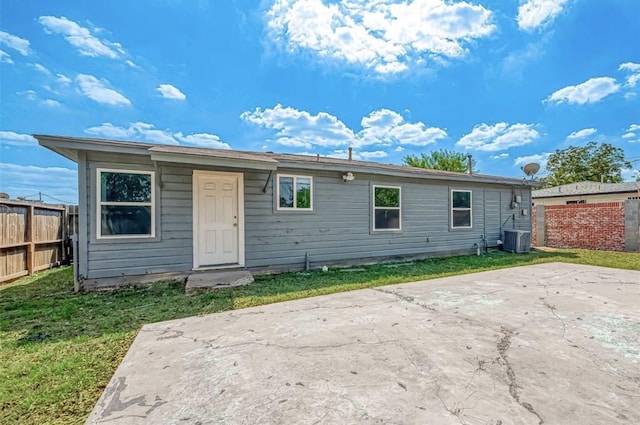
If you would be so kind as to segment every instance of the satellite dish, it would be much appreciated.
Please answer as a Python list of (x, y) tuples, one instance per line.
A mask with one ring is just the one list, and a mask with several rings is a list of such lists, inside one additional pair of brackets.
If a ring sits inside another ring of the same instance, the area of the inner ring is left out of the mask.
[(540, 165), (537, 163), (529, 163), (522, 167), (523, 172), (529, 177), (533, 178), (533, 177), (540, 169)]

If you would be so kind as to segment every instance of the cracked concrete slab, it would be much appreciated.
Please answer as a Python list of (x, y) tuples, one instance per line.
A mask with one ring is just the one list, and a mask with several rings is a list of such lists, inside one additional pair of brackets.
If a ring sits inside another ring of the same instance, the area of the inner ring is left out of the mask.
[(150, 423), (177, 424), (352, 424), (369, 423), (392, 424), (640, 424), (640, 272), (556, 263), (552, 263), (356, 291), (144, 326), (88, 419), (89, 424), (127, 424)]

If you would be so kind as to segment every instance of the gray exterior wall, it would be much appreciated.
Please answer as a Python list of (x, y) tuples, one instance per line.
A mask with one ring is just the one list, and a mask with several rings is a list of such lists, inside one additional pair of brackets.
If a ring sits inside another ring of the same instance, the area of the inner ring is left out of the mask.
[[(245, 261), (248, 268), (301, 269), (304, 265), (305, 253), (309, 253), (312, 265), (350, 261), (359, 262), (387, 257), (440, 255), (475, 252), (474, 242), (484, 248), (484, 234), (490, 247), (497, 245), (501, 227), (531, 230), (531, 193), (527, 188), (515, 188), (516, 194), (522, 197), (521, 207), (511, 210), (512, 188), (506, 185), (434, 181), (422, 179), (396, 178), (357, 173), (354, 181), (343, 183), (340, 172), (281, 169), (279, 173), (313, 176), (314, 212), (276, 211), (275, 197), (276, 171), (263, 193), (269, 172), (244, 171), (245, 213)], [(96, 278), (170, 272), (183, 272), (193, 270), (192, 174), (194, 169), (202, 170), (213, 169), (199, 166), (193, 168), (179, 164), (160, 163), (156, 166), (147, 157), (87, 152), (86, 175), (85, 187), (87, 212), (87, 236), (85, 240), (86, 264), (80, 258), (80, 270), (84, 278)], [(156, 171), (156, 238), (149, 240), (96, 240), (96, 168), (114, 168)], [(398, 232), (373, 232), (371, 220), (371, 188), (373, 184), (401, 186), (402, 230)], [(472, 190), (473, 216), (473, 229), (450, 229), (450, 189)], [(218, 171), (243, 172), (236, 168)], [(522, 208), (527, 209), (528, 215), (522, 215)]]

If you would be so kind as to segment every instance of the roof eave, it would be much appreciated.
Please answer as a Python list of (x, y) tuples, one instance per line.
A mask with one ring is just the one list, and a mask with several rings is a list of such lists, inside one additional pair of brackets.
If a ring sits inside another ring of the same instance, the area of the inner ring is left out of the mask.
[(339, 164), (308, 161), (289, 161), (280, 159), (278, 168), (307, 169), (346, 172), (348, 171), (396, 177), (465, 182), (487, 183), (502, 184), (512, 186), (541, 187), (544, 183), (523, 179), (517, 179), (494, 176), (482, 175), (471, 175), (464, 173), (456, 173), (444, 174), (424, 172), (417, 172), (408, 167), (408, 171), (394, 170), (381, 167), (377, 167), (369, 165), (363, 166), (356, 163), (352, 164)]
[(75, 162), (78, 161), (77, 151), (93, 151), (119, 153), (138, 155), (148, 155), (147, 149), (153, 145), (133, 142), (126, 142), (116, 143), (104, 140), (73, 138), (45, 135), (34, 134), (33, 137), (37, 140), (40, 145), (49, 149)]
[(634, 194), (640, 192), (640, 188), (639, 190), (625, 190), (613, 191), (599, 192), (577, 193), (556, 193), (547, 195), (545, 194), (541, 195), (534, 192), (532, 194), (533, 199), (547, 198), (571, 197), (582, 196), (594, 196), (598, 195), (621, 194), (625, 193), (628, 194)]
[(152, 161), (187, 164), (193, 164), (217, 167), (245, 169), (273, 171), (277, 169), (277, 161), (263, 161), (246, 159), (226, 158), (211, 156), (187, 154), (188, 153), (156, 152), (148, 150)]

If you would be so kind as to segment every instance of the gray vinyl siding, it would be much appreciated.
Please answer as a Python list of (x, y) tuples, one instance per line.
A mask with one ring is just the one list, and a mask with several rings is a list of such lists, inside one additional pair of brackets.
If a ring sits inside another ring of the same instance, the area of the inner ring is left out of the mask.
[[(512, 217), (504, 227), (531, 230), (530, 215), (522, 216), (521, 209), (511, 210), (512, 188), (506, 185), (436, 181), (422, 179), (396, 178), (358, 173), (354, 181), (342, 182), (341, 173), (332, 171), (316, 172), (282, 169), (277, 173), (313, 176), (313, 211), (278, 211), (275, 206), (276, 171), (266, 186), (269, 173), (262, 171), (244, 171), (245, 265), (249, 268), (302, 269), (307, 252), (312, 266), (324, 263), (351, 261), (358, 262), (383, 257), (440, 255), (451, 253), (475, 253), (474, 242), (483, 246), (483, 236), (494, 239), (501, 237), (500, 224)], [(193, 168), (177, 164), (161, 163), (157, 165), (156, 182), (158, 189), (156, 211), (158, 215), (157, 238), (150, 240), (96, 240), (96, 208), (95, 167), (126, 168), (130, 166), (156, 171), (155, 165), (146, 157), (123, 156), (103, 153), (87, 153), (87, 215), (88, 231), (87, 252), (88, 268), (86, 278), (96, 278), (155, 273), (191, 271), (193, 266), (192, 174), (194, 169), (202, 170), (213, 169), (197, 166)], [(371, 185), (401, 186), (402, 227), (400, 231), (372, 232)], [(472, 229), (450, 229), (450, 189), (472, 190)], [(522, 208), (530, 208), (530, 190), (516, 188), (516, 194), (522, 196)], [(243, 172), (237, 169), (224, 169), (229, 172)]]
[(98, 153), (89, 153), (88, 180), (87, 178), (89, 237), (88, 256), (89, 268), (87, 277), (95, 278), (170, 272), (181, 272), (191, 270), (193, 265), (192, 244), (192, 196), (191, 192), (192, 182), (192, 170), (181, 167), (162, 165), (159, 168), (160, 173), (156, 173), (156, 225), (157, 233), (156, 238), (144, 239), (108, 239), (96, 240), (96, 193), (95, 178), (96, 168), (143, 169), (150, 171), (156, 171), (153, 163), (147, 158)]

